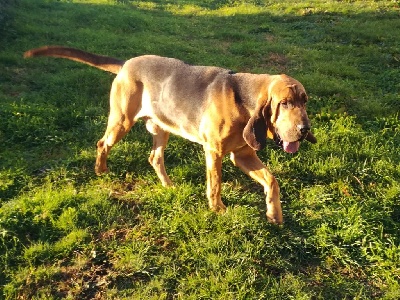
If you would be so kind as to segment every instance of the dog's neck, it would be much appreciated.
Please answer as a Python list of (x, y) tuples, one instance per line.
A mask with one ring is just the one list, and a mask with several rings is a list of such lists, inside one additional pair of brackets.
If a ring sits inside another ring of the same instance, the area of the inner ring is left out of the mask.
[(237, 73), (231, 76), (231, 82), (233, 90), (235, 94), (235, 102), (238, 104), (243, 106), (249, 113), (251, 115), (253, 114), (257, 106), (257, 104), (261, 104), (261, 102), (267, 102), (269, 98), (268, 91), (268, 87), (273, 79), (274, 79), (275, 75), (261, 74)]

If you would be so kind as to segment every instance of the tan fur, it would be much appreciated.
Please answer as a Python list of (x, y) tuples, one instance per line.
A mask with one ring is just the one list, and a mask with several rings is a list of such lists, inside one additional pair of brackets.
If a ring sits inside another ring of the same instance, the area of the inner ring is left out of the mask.
[(316, 143), (315, 137), (309, 132), (310, 125), (305, 108), (307, 96), (303, 86), (296, 80), (285, 75), (276, 75), (239, 73), (235, 74), (222, 68), (212, 67), (190, 66), (178, 60), (149, 55), (133, 58), (125, 62), (112, 58), (88, 53), (77, 49), (56, 46), (46, 47), (26, 51), (25, 57), (42, 56), (50, 56), (66, 58), (85, 63), (117, 74), (112, 86), (110, 96), (110, 112), (106, 132), (97, 144), (97, 154), (95, 170), (97, 174), (107, 171), (107, 157), (112, 147), (127, 133), (139, 118), (146, 120), (146, 127), (153, 137), (153, 145), (149, 160), (164, 186), (173, 185), (164, 167), (164, 152), (170, 133), (176, 134), (202, 145), (206, 155), (207, 189), (207, 196), (210, 208), (215, 211), (225, 211), (226, 207), (221, 200), (221, 169), (223, 156), (230, 153), (232, 162), (264, 187), (264, 191), (266, 195), (267, 217), (269, 221), (280, 225), (283, 221), (278, 182), (256, 155), (256, 151), (265, 147), (267, 136), (278, 141), (279, 136), (286, 144), (297, 145), (299, 140), (306, 139), (311, 142)]

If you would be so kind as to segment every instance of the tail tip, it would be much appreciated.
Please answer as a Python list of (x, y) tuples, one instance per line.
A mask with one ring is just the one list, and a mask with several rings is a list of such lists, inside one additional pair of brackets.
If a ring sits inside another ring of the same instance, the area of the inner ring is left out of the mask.
[(23, 53), (25, 54), (23, 56), (24, 58), (28, 58), (33, 56), (33, 51), (31, 50), (29, 50)]
[(55, 48), (53, 47), (47, 46), (43, 46), (43, 47), (31, 49), (25, 52), (24, 53), (24, 58), (34, 57), (36, 56), (40, 56), (42, 55), (51, 48)]

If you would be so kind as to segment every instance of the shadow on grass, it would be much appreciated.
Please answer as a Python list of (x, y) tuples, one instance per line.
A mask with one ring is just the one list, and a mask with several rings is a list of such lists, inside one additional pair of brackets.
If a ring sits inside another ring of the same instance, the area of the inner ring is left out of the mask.
[[(399, 110), (398, 97), (399, 59), (396, 40), (389, 29), (400, 27), (396, 12), (379, 12), (346, 14), (310, 11), (301, 16), (288, 14), (278, 15), (265, 13), (255, 14), (218, 15), (174, 14), (168, 10), (175, 1), (158, 2), (155, 8), (138, 8), (123, 0), (124, 5), (104, 5), (51, 2), (32, 3), (24, 1), (14, 7), (16, 16), (4, 29), (9, 32), (0, 55), (0, 65), (4, 66), (4, 75), (0, 80), (1, 94), (5, 104), (0, 107), (0, 142), (10, 152), (1, 151), (1, 171), (7, 170), (6, 179), (14, 177), (13, 183), (0, 188), (0, 198), (4, 201), (10, 200), (42, 180), (71, 181), (78, 189), (93, 181), (94, 143), (102, 134), (106, 124), (108, 90), (111, 79), (108, 75), (71, 62), (52, 59), (22, 60), (22, 53), (30, 48), (50, 44), (72, 46), (97, 53), (126, 59), (141, 54), (155, 54), (179, 58), (194, 64), (216, 65), (239, 71), (273, 73), (284, 72), (301, 80), (311, 96), (309, 106), (313, 116), (323, 110), (357, 116), (357, 122), (364, 124), (366, 119), (387, 117)], [(277, 256), (287, 264), (281, 267), (274, 266), (274, 261), (257, 264), (258, 271), (262, 269), (277, 277), (282, 277), (288, 272), (305, 275), (321, 263), (316, 249), (304, 243), (305, 235), (300, 224), (287, 212), (287, 226), (282, 229), (265, 225), (264, 230), (281, 241), (275, 241)], [(119, 177), (133, 173), (142, 179), (149, 172), (153, 172), (146, 159), (150, 148), (150, 138), (142, 124), (138, 124), (111, 156), (112, 177), (124, 186), (126, 179)], [(180, 180), (203, 184), (205, 179), (203, 162), (198, 162), (202, 156), (198, 146), (193, 146), (177, 137), (171, 141), (171, 147), (167, 152), (166, 166)], [(295, 198), (303, 185), (327, 183), (332, 179), (328, 176), (312, 174), (303, 170), (300, 163), (295, 163), (291, 170), (298, 178), (291, 188), (284, 187), (283, 196)], [(213, 10), (225, 5), (227, 1), (181, 1), (182, 5), (189, 4)], [(123, 274), (115, 279), (117, 288), (133, 288), (131, 276)], [(326, 285), (315, 289), (322, 293), (342, 292)], [(134, 280), (149, 282), (148, 274), (132, 274)], [(331, 150), (327, 143), (320, 152), (324, 159), (329, 157)], [(10, 151), (28, 159), (28, 163), (20, 164)], [(289, 182), (293, 179), (288, 172), (280, 172), (284, 181)], [(51, 155), (28, 155), (32, 152), (43, 152), (54, 149)], [(198, 160), (188, 168), (178, 168), (193, 159)], [(369, 101), (377, 95), (384, 96), (382, 102)], [(232, 180), (238, 171), (230, 171), (226, 179)], [(258, 190), (254, 183), (248, 183), (244, 188)], [(170, 278), (171, 290), (176, 288), (177, 282)], [(121, 205), (125, 205), (124, 199), (113, 197)], [(264, 212), (256, 221), (265, 222)], [(49, 230), (43, 225), (37, 232)], [(392, 162), (399, 156), (393, 153)], [(397, 205), (393, 216), (398, 215)], [(260, 293), (263, 285), (257, 286)], [(383, 25), (377, 30), (378, 22)]]

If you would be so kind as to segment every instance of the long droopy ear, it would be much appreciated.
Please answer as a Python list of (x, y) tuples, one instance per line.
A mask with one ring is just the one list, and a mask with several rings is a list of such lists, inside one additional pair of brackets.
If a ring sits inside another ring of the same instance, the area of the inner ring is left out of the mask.
[(269, 119), (270, 118), (269, 107), (268, 105), (257, 105), (256, 109), (254, 113), (250, 118), (248, 122), (243, 131), (243, 137), (247, 144), (252, 148), (257, 151), (262, 150), (266, 145), (267, 132)]

